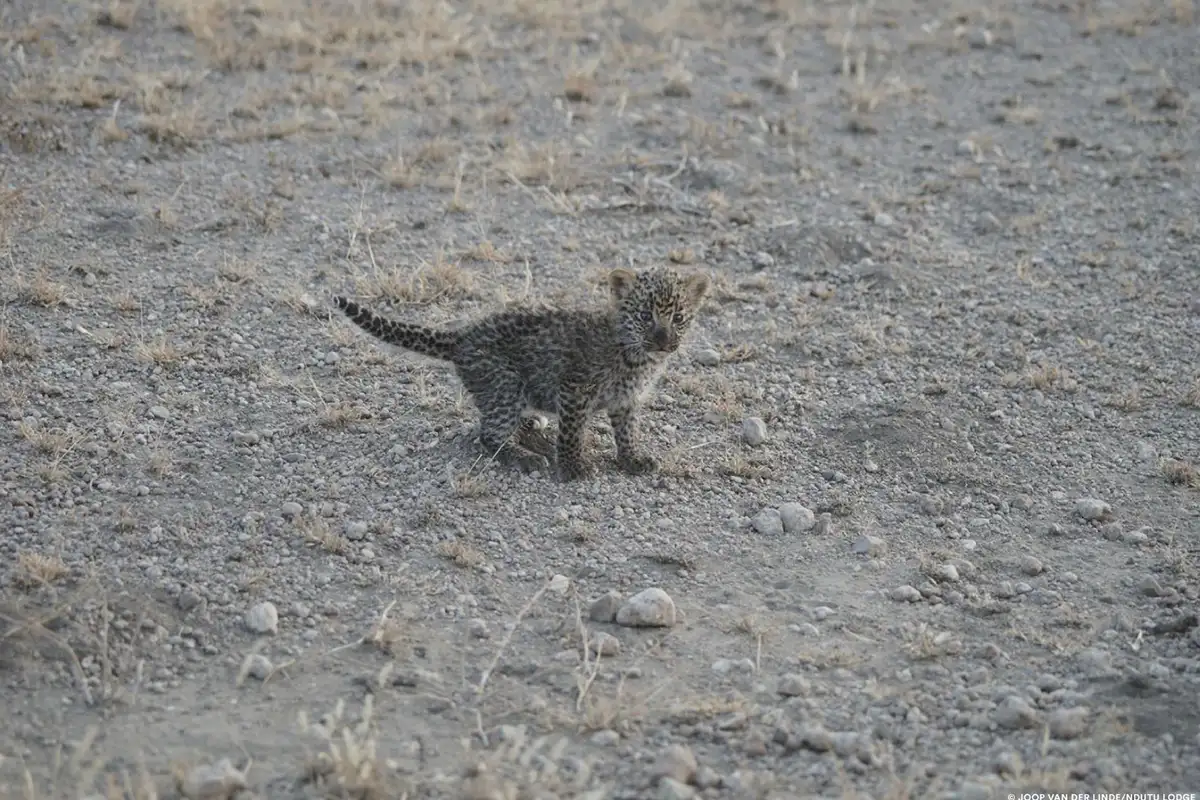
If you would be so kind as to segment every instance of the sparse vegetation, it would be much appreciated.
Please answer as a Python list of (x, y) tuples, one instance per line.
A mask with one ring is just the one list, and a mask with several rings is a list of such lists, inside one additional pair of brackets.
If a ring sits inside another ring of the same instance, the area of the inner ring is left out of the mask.
[[(1194, 255), (1199, 229), (1188, 199), (1198, 167), (1194, 0), (1066, 3), (790, 3), (311, 0), (22, 0), (0, 5), (0, 530), (0, 709), (0, 798), (268, 796), (597, 800), (632, 796), (921, 798), (1178, 784), (1199, 768), (1187, 710), (1167, 714), (1163, 699), (1197, 694), (1184, 657), (1195, 636), (1197, 450)], [(330, 311), (329, 294), (357, 294), (381, 312), (447, 327), (512, 304), (608, 302), (610, 269), (668, 264), (713, 275), (711, 296), (640, 422), (660, 461), (655, 475), (622, 475), (603, 420), (587, 434), (598, 477), (573, 486), (475, 461), (478, 414), (448, 366), (394, 354)], [(674, 627), (614, 623), (632, 594), (652, 586), (676, 602)], [(800, 502), (821, 522), (772, 537), (746, 521)], [(751, 445), (742, 423), (749, 414), (766, 419), (770, 437)]]

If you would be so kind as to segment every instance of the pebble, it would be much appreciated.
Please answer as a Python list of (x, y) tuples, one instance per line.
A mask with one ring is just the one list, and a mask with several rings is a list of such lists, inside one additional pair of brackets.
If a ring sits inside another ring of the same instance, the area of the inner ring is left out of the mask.
[(179, 780), (178, 787), (179, 793), (189, 800), (227, 800), (248, 787), (245, 774), (234, 767), (229, 759), (223, 759), (212, 765), (200, 765), (192, 768)]
[(1075, 513), (1083, 519), (1089, 521), (1098, 521), (1107, 520), (1111, 515), (1111, 508), (1109, 504), (1101, 500), (1093, 498), (1082, 498), (1077, 501), (1075, 505)]
[(746, 658), (736, 660), (728, 659), (720, 659), (714, 662), (711, 668), (714, 673), (723, 676), (735, 671), (750, 674), (755, 672), (755, 665), (752, 659)]
[(742, 436), (745, 443), (752, 447), (756, 447), (766, 443), (768, 436), (767, 427), (765, 421), (759, 417), (748, 417), (743, 419), (742, 424)]
[(590, 638), (588, 644), (590, 654), (605, 657), (611, 657), (619, 655), (621, 651), (621, 644), (619, 639), (615, 636), (606, 632), (596, 632)]
[(922, 596), (919, 590), (910, 585), (902, 585), (892, 590), (890, 595), (893, 600), (903, 602), (916, 602), (921, 600)]
[(787, 697), (805, 696), (809, 694), (811, 690), (811, 684), (809, 680), (801, 674), (795, 673), (789, 673), (782, 677), (777, 688), (777, 692), (781, 695)]
[(711, 348), (705, 348), (697, 351), (694, 357), (696, 362), (702, 366), (713, 367), (719, 365), (721, 361), (721, 357), (719, 352)]
[(663, 589), (654, 587), (646, 589), (631, 597), (618, 611), (615, 617), (617, 624), (628, 627), (670, 627), (676, 624), (676, 607), (671, 597)]
[(754, 530), (763, 535), (776, 536), (781, 536), (784, 532), (784, 527), (780, 512), (776, 509), (772, 508), (766, 508), (761, 511), (752, 519), (751, 523)]
[(468, 623), (468, 632), (473, 638), (480, 639), (486, 639), (490, 637), (490, 632), (489, 627), (486, 621), (480, 618), (471, 618)]
[(880, 227), (890, 227), (895, 224), (894, 218), (889, 214), (885, 212), (882, 212), (875, 214), (873, 220), (874, 224)]
[(818, 536), (827, 536), (833, 532), (832, 514), (828, 512), (824, 512), (819, 515), (817, 522), (812, 532)]
[(278, 629), (278, 612), (276, 606), (269, 601), (257, 604), (246, 613), (244, 620), (245, 626), (251, 631), (258, 634), (277, 633)]
[(565, 595), (569, 591), (570, 585), (570, 579), (564, 575), (560, 574), (555, 574), (552, 578), (548, 585), (548, 590), (552, 593), (561, 596)]
[(853, 552), (858, 555), (877, 556), (883, 554), (886, 550), (886, 543), (883, 539), (869, 535), (863, 534), (856, 538), (852, 546)]
[(809, 531), (816, 526), (816, 518), (814, 512), (799, 503), (789, 502), (781, 505), (778, 510), (784, 532), (789, 533), (796, 533)]
[(606, 747), (616, 746), (620, 741), (620, 734), (612, 729), (604, 729), (595, 732), (590, 738), (590, 741), (597, 746)]
[(1124, 543), (1132, 545), (1139, 545), (1147, 543), (1150, 538), (1143, 528), (1138, 530), (1122, 533), (1120, 537)]
[(261, 681), (267, 679), (271, 674), (274, 668), (271, 661), (267, 657), (260, 654), (254, 654), (248, 657), (245, 667), (245, 673), (249, 676)]
[(622, 598), (618, 592), (611, 590), (593, 601), (589, 607), (588, 614), (590, 621), (609, 623), (614, 622), (622, 603)]
[(763, 251), (759, 251), (754, 254), (752, 258), (752, 266), (756, 269), (766, 269), (775, 266), (775, 260), (773, 256)]
[(670, 777), (663, 777), (659, 779), (657, 796), (658, 800), (690, 800), (696, 796), (695, 790), (687, 784)]
[(1048, 719), (1048, 726), (1051, 737), (1058, 739), (1076, 739), (1084, 733), (1088, 716), (1088, 709), (1080, 707), (1060, 708), (1051, 713)]
[(827, 606), (819, 606), (812, 609), (811, 612), (814, 618), (818, 621), (822, 621), (833, 615), (835, 613), (834, 609)]
[(1030, 728), (1038, 726), (1038, 715), (1036, 710), (1023, 698), (1017, 695), (1008, 695), (997, 708), (994, 715), (994, 719), (1000, 726), (1011, 729)]
[(1023, 573), (1030, 576), (1036, 576), (1044, 571), (1044, 565), (1039, 559), (1031, 555), (1026, 555), (1021, 559), (1020, 568)]
[(960, 580), (959, 568), (954, 563), (948, 563), (940, 566), (937, 571), (936, 575), (940, 579), (948, 582), (955, 583)]
[(991, 46), (994, 41), (994, 36), (991, 31), (983, 28), (974, 28), (968, 34), (967, 38), (969, 46), (973, 49), (985, 49)]
[(685, 745), (675, 744), (667, 748), (659, 757), (655, 765), (654, 774), (659, 777), (671, 779), (686, 785), (690, 783), (694, 777), (698, 767), (697, 760), (691, 749)]
[(160, 420), (165, 420), (169, 418), (170, 414), (169, 410), (165, 407), (161, 405), (156, 405), (149, 408), (149, 414), (153, 417)]
[(363, 521), (347, 521), (344, 526), (344, 531), (346, 538), (352, 541), (360, 541), (366, 538), (369, 528), (368, 524)]
[(1163, 594), (1162, 586), (1158, 580), (1153, 576), (1148, 576), (1139, 583), (1139, 589), (1140, 593), (1148, 597), (1157, 597)]
[(281, 515), (286, 519), (291, 520), (300, 516), (303, 512), (303, 508), (301, 504), (293, 501), (289, 501), (282, 504), (280, 511)]
[(235, 432), (231, 435), (235, 444), (251, 446), (259, 443), (261, 439), (260, 434), (254, 431), (244, 432)]

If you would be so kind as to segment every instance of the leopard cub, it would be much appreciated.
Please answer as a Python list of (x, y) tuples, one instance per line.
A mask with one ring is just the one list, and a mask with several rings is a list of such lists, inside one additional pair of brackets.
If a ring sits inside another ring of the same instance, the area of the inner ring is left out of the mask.
[[(560, 479), (571, 480), (592, 476), (595, 470), (583, 457), (584, 432), (592, 415), (605, 410), (612, 423), (619, 467), (630, 474), (646, 474), (658, 468), (656, 460), (638, 446), (637, 419), (639, 406), (679, 347), (709, 288), (709, 278), (702, 274), (684, 276), (664, 267), (641, 273), (619, 267), (609, 275), (610, 302), (607, 308), (583, 309), (516, 308), (499, 312), (452, 331), (386, 319), (341, 296), (333, 301), (354, 323), (384, 342), (452, 363), (466, 390), (481, 413), (480, 440), (488, 455), (528, 470), (548, 470), (550, 456), (556, 456)], [(558, 416), (559, 428), (556, 445), (548, 441), (524, 415), (532, 410)]]

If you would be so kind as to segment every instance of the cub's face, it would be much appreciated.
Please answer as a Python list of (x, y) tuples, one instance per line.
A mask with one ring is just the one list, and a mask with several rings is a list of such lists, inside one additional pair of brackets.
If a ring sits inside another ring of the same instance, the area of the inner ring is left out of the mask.
[(671, 269), (662, 268), (638, 274), (626, 269), (616, 269), (610, 275), (610, 288), (617, 311), (621, 343), (630, 362), (637, 363), (646, 360), (658, 360), (676, 351), (689, 328), (709, 288), (709, 278), (701, 273), (683, 277)]

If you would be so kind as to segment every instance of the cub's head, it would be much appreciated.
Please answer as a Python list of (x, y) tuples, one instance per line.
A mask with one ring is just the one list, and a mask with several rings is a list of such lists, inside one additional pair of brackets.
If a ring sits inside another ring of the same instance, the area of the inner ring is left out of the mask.
[(616, 311), (618, 335), (626, 360), (634, 365), (661, 360), (677, 350), (709, 288), (709, 277), (703, 274), (681, 275), (670, 269), (660, 268), (640, 273), (622, 268), (612, 270), (609, 279), (610, 289)]

